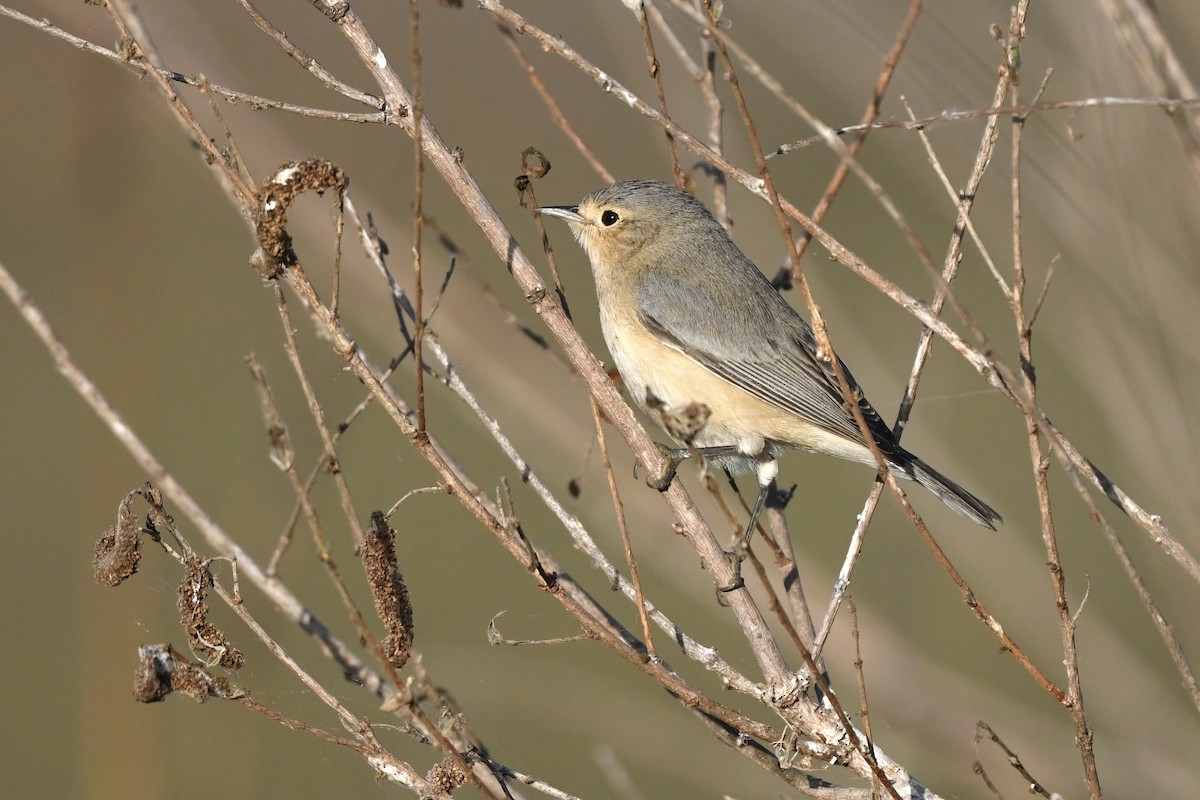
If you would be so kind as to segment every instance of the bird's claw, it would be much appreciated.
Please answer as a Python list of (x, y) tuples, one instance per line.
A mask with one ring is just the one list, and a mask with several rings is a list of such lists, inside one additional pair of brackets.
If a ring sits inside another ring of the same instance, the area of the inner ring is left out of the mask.
[[(660, 492), (666, 491), (675, 477), (681, 459), (677, 452), (657, 442), (655, 445), (662, 457), (657, 475), (648, 475), (646, 479), (647, 485)], [(637, 467), (635, 463), (635, 477), (637, 477)]]
[(734, 572), (734, 579), (729, 585), (717, 587), (718, 596), (740, 589), (745, 587), (745, 583), (741, 575), (741, 565), (747, 556), (747, 552), (744, 546), (739, 545), (732, 550), (724, 553)]

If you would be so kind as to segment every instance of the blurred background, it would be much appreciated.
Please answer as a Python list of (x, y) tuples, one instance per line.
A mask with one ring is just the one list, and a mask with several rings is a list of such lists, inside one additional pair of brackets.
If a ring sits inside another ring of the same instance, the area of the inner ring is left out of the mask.
[[(294, 503), (285, 478), (270, 462), (256, 393), (242, 359), (254, 351), (266, 367), (306, 472), (321, 450), (285, 353), (273, 296), (247, 262), (256, 242), (147, 79), (8, 17), (0, 17), (1, 260), (41, 307), (79, 364), (173, 474), (248, 552), (265, 563)], [(8, 303), (0, 305), (1, 522), (5, 657), (0, 782), (11, 797), (397, 796), (359, 758), (220, 701), (137, 705), (129, 694), (138, 644), (169, 641), (184, 650), (174, 602), (178, 567), (149, 545), (139, 576), (116, 591), (94, 584), (89, 566), (96, 537), (113, 522), (119, 500), (147, 477), (57, 374), (49, 357)], [(1041, 407), (1091, 461), (1198, 553), (1200, 265), (1200, 179), (1168, 115), (1153, 106), (1036, 113), (1023, 138), (1024, 253), (1033, 297), (1055, 265), (1034, 338)], [(395, 516), (400, 564), (414, 597), (417, 648), (435, 682), (447, 688), (497, 760), (585, 797), (781, 797), (784, 787), (723, 746), (659, 687), (593, 642), (521, 649), (489, 647), (484, 630), (494, 614), (515, 639), (572, 635), (576, 625), (450, 496), (414, 495)], [(1071, 721), (977, 621), (891, 501), (884, 498), (854, 580), (875, 736), (881, 748), (943, 796), (982, 796), (971, 765), (978, 756), (1009, 797), (1025, 791), (994, 747), (973, 745), (976, 720), (986, 720), (1046, 786), (1069, 797), (1085, 793)], [(500, 261), (432, 169), (426, 174), (425, 286), (436, 291), (452, 260), (440, 233), (462, 251), (432, 324), (465, 380), (556, 493), (577, 477), (583, 493), (569, 505), (618, 563), (619, 540), (581, 384), (500, 311), (545, 334)], [(1002, 531), (987, 534), (915, 491), (911, 498), (978, 595), (1050, 678), (1067, 685), (1021, 415), (943, 343), (936, 345), (904, 443), (1002, 512)], [(1110, 549), (1058, 467), (1051, 468), (1055, 518), (1078, 635), (1084, 690), (1103, 784), (1112, 796), (1186, 797), (1199, 781), (1197, 711)], [(478, 180), (534, 262), (544, 266), (535, 225), (511, 188), (524, 148), (538, 147), (554, 166), (535, 187), (540, 204), (570, 204), (601, 183), (552, 120), (487, 12), (422, 4), (425, 112)], [(858, 122), (908, 6), (903, 2), (726, 2), (726, 30), (818, 117), (834, 127)], [(371, 211), (400, 280), (411, 288), (413, 146), (397, 127), (341, 123), (225, 104), (220, 108), (256, 180), (288, 161), (318, 155), (345, 169), (358, 210)], [(362, 112), (314, 80), (260, 33), (237, 4), (170, 3), (139, 8), (166, 66), (250, 93), (315, 106)], [(881, 119), (905, 119), (902, 96), (920, 117), (990, 104), (1001, 54), (988, 25), (1008, 26), (1009, 3), (930, 0), (924, 9), (885, 99)], [(1033, 4), (1022, 54), (1022, 99), (1029, 100), (1049, 69), (1045, 100), (1152, 95), (1100, 1)], [(631, 477), (631, 456), (615, 434), (609, 439), (648, 595), (694, 636), (754, 675), (742, 638), (657, 495)], [(813, 246), (803, 262), (838, 349), (885, 418), (893, 419), (919, 333), (918, 322)], [(860, 467), (798, 454), (783, 461), (781, 483), (799, 486), (787, 511), (810, 603), (822, 609), (873, 475)], [(569, 118), (615, 176), (671, 178), (662, 131), (553, 55), (518, 40)], [(604, 600), (608, 589), (456, 397), (428, 382), (430, 428), (487, 491), (508, 479), (523, 527)], [(525, 1), (510, 5), (653, 103), (638, 22), (618, 3)], [(940, 263), (954, 223), (954, 211), (913, 131), (874, 131), (860, 155)], [(434, 481), (433, 472), (375, 408), (345, 436), (341, 461), (362, 516)], [(918, 297), (932, 297), (932, 280), (868, 191), (851, 177), (825, 226), (876, 270)], [(1200, 654), (1199, 588), (1136, 527), (1098, 497), (1190, 657)], [(343, 318), (378, 364), (402, 349), (385, 284), (351, 246), (343, 269)], [(236, 679), (260, 700), (339, 733), (336, 720), (227, 613), (213, 612), (249, 659)], [(261, 11), (343, 81), (376, 92), (335, 26), (307, 4), (262, 0)], [(968, 244), (957, 291), (1005, 363), (1017, 364), (1013, 319), (976, 249)], [(1010, 127), (1007, 122), (973, 220), (1001, 271), (1011, 274)], [(293, 302), (301, 348), (331, 420), (340, 420), (364, 394)], [(300, 660), (360, 714), (388, 720), (256, 592), (244, 588), (248, 606)], [(771, 208), (734, 185), (728, 194), (736, 241), (770, 275), (784, 260)], [(301, 531), (281, 576), (343, 638), (355, 638)], [(780, 194), (811, 210), (838, 160), (815, 144), (770, 162)], [(323, 292), (328, 292), (334, 204), (306, 196), (292, 214), (299, 252)], [(563, 227), (549, 229), (578, 326), (605, 359), (586, 261)], [(119, 38), (106, 12), (92, 5), (17, 1), (13, 7), (108, 48)], [(354, 4), (401, 75), (410, 75), (408, 5), (366, 1)], [(766, 150), (814, 134), (743, 72), (738, 73)], [(698, 135), (708, 122), (697, 87), (660, 36), (658, 54), (672, 117)], [(929, 137), (956, 187), (966, 180), (984, 125), (978, 119), (929, 127)], [(1200, 76), (1200, 18), (1190, 0), (1160, 0), (1155, 8), (1188, 74)], [(361, 590), (352, 544), (327, 480), (315, 492), (340, 565)], [(853, 707), (852, 643), (844, 614), (827, 650), (834, 684)], [(726, 85), (728, 158), (752, 171), (754, 162)], [(665, 17), (696, 58), (697, 28), (663, 2)], [(383, 739), (422, 770), (432, 758), (398, 733)], [(209, 103), (192, 88), (176, 89), (215, 135)], [(708, 691), (717, 684), (673, 650), (664, 657)], [(714, 526), (723, 519), (685, 466), (691, 492)], [(394, 382), (411, 399), (414, 380), (408, 363)]]

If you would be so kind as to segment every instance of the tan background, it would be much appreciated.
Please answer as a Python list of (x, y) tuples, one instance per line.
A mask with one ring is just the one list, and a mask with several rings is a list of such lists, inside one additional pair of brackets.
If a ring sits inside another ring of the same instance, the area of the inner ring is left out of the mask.
[[(257, 351), (275, 383), (307, 470), (318, 445), (284, 356), (272, 297), (247, 265), (252, 238), (146, 80), (7, 18), (0, 18), (0, 257), (42, 307), (83, 368), (193, 495), (256, 556), (266, 559), (291, 505), (285, 479), (268, 463), (256, 397), (241, 358)], [(8, 304), (0, 308), (0, 420), (4, 421), (0, 490), (4, 745), (0, 749), (0, 783), (8, 796), (187, 797), (396, 796), (359, 759), (217, 701), (135, 705), (129, 694), (137, 644), (183, 640), (173, 616), (176, 569), (152, 551), (135, 581), (115, 592), (93, 584), (88, 564), (94, 539), (112, 521), (119, 498), (146, 478), (64, 382)], [(1197, 552), (1197, 431), (1200, 185), (1162, 111), (1140, 108), (1041, 114), (1026, 127), (1026, 261), (1037, 280), (1059, 258), (1036, 338), (1042, 407), (1088, 456)], [(598, 761), (611, 753), (646, 797), (778, 797), (783, 788), (710, 739), (672, 699), (593, 643), (549, 648), (489, 648), (484, 626), (500, 610), (510, 636), (571, 634), (573, 625), (451, 498), (412, 498), (398, 516), (400, 560), (415, 597), (418, 649), (499, 760), (585, 797), (617, 796)], [(981, 796), (971, 739), (976, 719), (988, 720), (1046, 785), (1071, 797), (1084, 792), (1070, 724), (973, 618), (891, 503), (883, 503), (855, 582), (877, 735), (883, 748), (944, 795)], [(985, 535), (921, 495), (913, 499), (973, 587), (1045, 671), (1065, 685), (1020, 417), (943, 344), (936, 351), (905, 443), (985, 498), (1007, 517), (1000, 534)], [(1094, 525), (1056, 472), (1057, 516), (1073, 604), (1091, 587), (1078, 633), (1102, 779), (1112, 796), (1186, 796), (1200, 780), (1196, 711)], [(480, 288), (484, 281), (540, 331), (495, 255), (431, 171), (425, 209), (471, 256), (457, 271), (434, 324), (464, 375), (554, 487), (583, 472), (586, 492), (573, 508), (617, 558), (619, 550), (598, 459), (585, 460), (591, 427), (585, 397), (559, 366), (496, 316)], [(427, 110), (536, 260), (538, 236), (510, 187), (522, 148), (537, 145), (555, 166), (536, 188), (543, 203), (570, 203), (599, 183), (547, 118), (486, 13), (423, 6)], [(830, 125), (857, 122), (905, 9), (901, 2), (728, 3), (729, 31)], [(358, 208), (372, 210), (404, 279), (412, 180), (412, 146), (398, 131), (226, 107), (225, 112), (256, 178), (286, 161), (317, 154), (346, 169)], [(142, 11), (168, 66), (262, 95), (357, 111), (313, 82), (258, 32), (235, 4), (146, 4)], [(902, 118), (901, 94), (923, 115), (988, 103), (999, 53), (986, 27), (1007, 22), (1007, 3), (929, 2), (886, 101), (884, 118)], [(1050, 67), (1049, 99), (1148, 94), (1098, 3), (1035, 3), (1024, 53), (1026, 99)], [(893, 416), (919, 326), (814, 247), (805, 264), (840, 351), (885, 417)], [(629, 455), (613, 445), (646, 579), (668, 611), (737, 665), (752, 669), (738, 635), (653, 494), (628, 478)], [(822, 603), (872, 476), (860, 468), (799, 455), (784, 461), (782, 480), (801, 485), (789, 512), (811, 598)], [(669, 177), (662, 137), (652, 126), (556, 59), (527, 48), (573, 119), (616, 175)], [(614, 2), (514, 2), (516, 7), (646, 98), (652, 97), (635, 20)], [(862, 155), (938, 258), (954, 219), (912, 132), (876, 131)], [(388, 506), (407, 490), (433, 481), (411, 448), (375, 412), (352, 430), (342, 455), (361, 510)], [(852, 179), (826, 225), (866, 261), (911, 292), (928, 297), (930, 281), (878, 207)], [(1200, 591), (1137, 530), (1105, 505), (1190, 655), (1200, 652), (1195, 616)], [(486, 486), (517, 477), (457, 400), (432, 387), (430, 424)], [(380, 362), (397, 348), (389, 302), (379, 279), (356, 255), (347, 261), (347, 322)], [(335, 73), (369, 91), (365, 76), (329, 23), (305, 3), (263, 2), (264, 12)], [(238, 678), (262, 700), (333, 729), (335, 720), (223, 614), (250, 661)], [(1011, 319), (972, 247), (958, 289), (1009, 364), (1015, 363)], [(836, 160), (817, 145), (772, 163), (779, 189), (804, 209), (817, 199)], [(783, 259), (768, 207), (732, 189), (736, 240), (769, 273)], [(974, 219), (1003, 269), (1010, 264), (1005, 140)], [(296, 323), (331, 417), (345, 413), (362, 394), (299, 315)], [(108, 47), (118, 38), (104, 10), (78, 4), (23, 2), (20, 9)], [(524, 525), (599, 594), (605, 588), (531, 494), (516, 490)], [(603, 354), (585, 262), (562, 229), (552, 231), (580, 327)], [(316, 612), (351, 636), (302, 536), (284, 575)], [(1190, 0), (1164, 0), (1157, 4), (1190, 74), (1200, 76), (1200, 21)], [(407, 75), (407, 6), (364, 2), (355, 6)], [(964, 181), (983, 123), (974, 120), (929, 131), (956, 184)], [(742, 75), (765, 146), (811, 135)], [(273, 631), (361, 713), (385, 719), (296, 633), (277, 621)], [(659, 51), (674, 117), (701, 131), (705, 118), (690, 81), (664, 46)], [(328, 485), (318, 492), (345, 572), (355, 567)], [(835, 680), (850, 694), (848, 635), (840, 625), (833, 644)], [(305, 200), (299, 218), (324, 237), (330, 204)], [(753, 167), (735, 114), (725, 120), (733, 160)], [(429, 235), (425, 258), (435, 287), (449, 259)], [(986, 747), (989, 768), (1015, 797), (1023, 790)], [(396, 735), (397, 751), (425, 768), (429, 755)], [(247, 594), (261, 620), (276, 622), (261, 595)], [(180, 92), (204, 119), (204, 103), (191, 89)], [(411, 393), (411, 368), (397, 383)]]

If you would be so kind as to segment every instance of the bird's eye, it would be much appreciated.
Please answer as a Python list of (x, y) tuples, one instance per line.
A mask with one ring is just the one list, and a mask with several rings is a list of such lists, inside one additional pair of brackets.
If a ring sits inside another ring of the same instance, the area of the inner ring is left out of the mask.
[(607, 210), (601, 214), (601, 222), (606, 227), (614, 225), (619, 220), (619, 216), (615, 211)]

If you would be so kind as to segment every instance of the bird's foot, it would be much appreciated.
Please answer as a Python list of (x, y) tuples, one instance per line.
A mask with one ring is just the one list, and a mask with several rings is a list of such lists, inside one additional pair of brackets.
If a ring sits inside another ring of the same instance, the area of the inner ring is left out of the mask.
[[(662, 458), (658, 465), (657, 474), (651, 474), (647, 476), (646, 481), (647, 485), (660, 492), (666, 491), (675, 477), (679, 465), (683, 459), (688, 457), (687, 451), (681, 451), (670, 448), (656, 442), (656, 446)], [(637, 467), (635, 463), (635, 479), (637, 476)]]
[(732, 582), (727, 585), (717, 587), (718, 596), (743, 588), (745, 583), (741, 575), (741, 566), (748, 554), (745, 546), (739, 543), (732, 551), (724, 551), (725, 558), (729, 562), (734, 574), (734, 578)]

